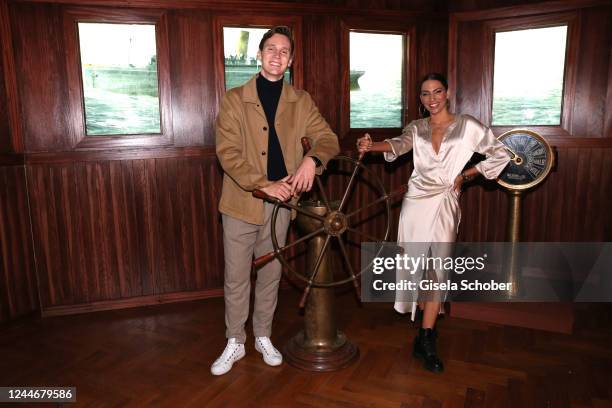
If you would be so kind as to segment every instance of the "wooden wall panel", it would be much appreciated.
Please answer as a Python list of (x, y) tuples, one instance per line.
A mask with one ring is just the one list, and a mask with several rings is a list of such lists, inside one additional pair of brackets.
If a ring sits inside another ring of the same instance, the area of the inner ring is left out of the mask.
[[(446, 12), (446, 1), (440, 0), (344, 0), (343, 2), (345, 6), (360, 9), (375, 9), (398, 10), (418, 10), (420, 11), (425, 10), (435, 12)], [(343, 3), (338, 1), (337, 3)]]
[(454, 12), (467, 11), (480, 10), (497, 7), (506, 7), (515, 6), (531, 2), (534, 2), (530, 0), (496, 0), (492, 1), (488, 0), (454, 0), (448, 2), (448, 12)]
[(202, 160), (193, 158), (101, 161), (32, 166), (29, 170), (30, 190), (36, 250), (39, 255), (39, 274), (41, 282), (41, 299), (43, 310), (59, 306), (88, 303), (183, 291), (195, 291), (220, 287), (222, 283), (222, 247), (217, 205), (221, 174), (213, 157)]
[[(24, 133), (28, 153), (71, 151), (79, 137), (79, 129), (82, 125), (77, 102), (72, 101), (73, 109), (66, 109), (66, 102), (76, 86), (72, 66), (78, 61), (64, 31), (71, 28), (65, 24), (64, 15), (70, 7), (56, 2), (31, 2), (11, 1), (9, 5), (11, 26), (15, 45), (14, 50), (19, 93), (24, 99), (20, 101)], [(204, 2), (201, 8), (185, 9), (183, 4), (175, 4), (169, 1), (166, 11), (168, 18), (168, 33), (170, 48), (170, 76), (173, 140), (172, 147), (212, 145), (214, 141), (213, 129), (219, 97), (216, 77), (213, 67), (216, 58), (212, 22), (214, 16), (229, 12), (221, 3), (217, 9)], [(305, 54), (300, 63), (309, 66), (308, 73), (315, 98), (322, 106), (322, 111), (335, 129), (339, 117), (340, 83), (338, 76), (342, 63), (338, 59), (341, 38), (339, 24), (343, 9), (330, 4), (319, 10), (304, 4), (295, 12), (293, 7), (279, 3), (261, 4), (240, 7), (240, 13), (251, 15), (261, 8), (270, 14), (269, 8), (282, 12), (274, 15), (292, 14), (290, 19), (301, 18), (309, 21), (309, 32), (298, 40), (298, 44), (313, 54)], [(417, 21), (427, 27), (426, 23), (431, 17), (417, 18), (431, 10), (420, 2), (392, 2), (388, 7), (415, 11), (400, 11), (396, 14), (384, 9), (365, 11), (348, 7), (350, 17), (367, 22), (375, 14), (381, 30), (390, 25), (411, 28)], [(432, 28), (423, 30), (436, 44), (429, 43), (418, 56), (427, 59), (430, 54), (439, 63), (446, 60), (444, 54), (434, 50), (445, 47), (446, 32)], [(149, 6), (144, 2), (136, 2), (130, 6), (143, 9), (150, 7), (159, 9), (162, 3)], [(96, 1), (68, 1), (76, 4), (89, 5)], [(90, 146), (82, 143), (84, 148), (103, 149), (106, 145)], [(84, 13), (95, 14), (96, 7), (88, 7)]]
[(158, 293), (180, 292), (186, 289), (193, 290), (216, 288), (222, 285), (220, 278), (223, 272), (222, 259), (219, 252), (222, 247), (220, 228), (220, 219), (217, 209), (218, 193), (220, 189), (220, 173), (213, 158), (208, 158), (203, 164), (193, 159), (165, 160), (156, 160), (156, 166), (161, 215), (159, 227), (165, 243), (158, 248), (160, 255), (160, 267), (158, 271)]
[[(204, 159), (189, 158), (99, 162), (33, 166), (30, 172), (30, 186), (33, 205), (34, 233), (39, 262), (43, 311), (62, 305), (75, 305), (142, 296), (222, 288), (223, 272), (222, 235), (217, 206), (220, 190), (221, 170), (211, 155)], [(559, 165), (541, 187), (525, 195), (523, 211), (523, 239), (530, 241), (610, 241), (612, 218), (607, 212), (612, 194), (612, 149), (576, 148), (560, 148)], [(459, 239), (463, 241), (505, 241), (508, 197), (495, 185), (481, 180), (467, 189), (461, 197), (462, 217)], [(407, 182), (412, 166), (408, 156), (393, 164), (384, 164), (379, 156), (366, 159), (368, 165), (390, 191)], [(370, 219), (363, 232), (378, 237), (383, 235), (384, 217), (366, 211), (361, 219)], [(351, 209), (376, 199), (376, 193), (360, 184), (351, 197)], [(328, 179), (327, 192), (330, 199), (339, 199), (346, 187), (346, 178), (333, 176)], [(397, 197), (393, 205), (389, 241), (395, 241), (401, 198)], [(352, 261), (355, 268), (359, 265), (358, 243), (364, 238), (351, 234)], [(296, 258), (292, 262), (300, 271), (303, 267), (303, 258)]]
[[(338, 101), (338, 96), (342, 91), (341, 81), (342, 71), (342, 66), (338, 52), (341, 48), (340, 41), (340, 19), (336, 16), (311, 16), (305, 18), (303, 42), (302, 46), (304, 51), (303, 55), (308, 56), (303, 62), (304, 72), (304, 88), (310, 93), (321, 113), (326, 119), (334, 131), (338, 133), (340, 128), (340, 107)], [(326, 59), (331, 55), (335, 57), (327, 63)]]
[[(97, 310), (127, 299), (140, 298), (156, 301), (158, 296), (219, 289), (222, 285), (223, 261), (220, 219), (217, 208), (222, 172), (210, 150), (204, 156), (179, 153), (176, 147), (212, 146), (214, 142), (214, 123), (218, 101), (214, 68), (212, 20), (216, 12), (227, 13), (225, 8), (202, 3), (202, 8), (187, 8), (177, 3), (177, 9), (167, 8), (174, 143), (167, 153), (164, 149), (81, 153), (72, 151), (74, 125), (65, 104), (69, 90), (66, 61), (64, 38), (64, 5), (59, 2), (31, 2), (9, 1), (4, 14), (12, 39), (16, 89), (13, 102), (19, 107), (23, 136), (28, 152), (28, 187), (32, 203), (31, 214), (22, 214), (20, 222), (32, 220), (34, 239), (33, 245), (39, 255), (38, 274), (43, 315), (73, 310)], [(306, 30), (302, 43), (307, 88), (334, 129), (338, 129), (341, 114), (339, 109), (341, 64), (336, 60), (341, 40), (339, 25), (342, 7), (354, 7), (343, 2), (325, 2), (328, 12), (306, 6), (297, 10)], [(396, 15), (384, 10), (351, 10), (351, 16), (366, 20), (373, 13), (401, 25), (412, 24), (421, 11), (427, 11), (422, 2), (390, 1), (383, 5), (391, 10), (416, 10), (407, 21), (401, 13)], [(279, 3), (260, 6), (291, 13), (295, 7)], [(427, 41), (435, 38), (443, 46), (445, 34), (431, 31)], [(136, 2), (133, 7), (148, 8), (146, 2)], [(421, 52), (419, 58), (427, 59), (427, 52)], [(249, 14), (249, 5), (240, 11)], [(67, 3), (91, 4), (96, 1)], [(0, 114), (6, 116), (5, 103)]]
[(482, 82), (483, 74), (480, 70), (475, 68), (482, 64), (482, 53), (487, 51), (480, 48), (483, 36), (485, 32), (482, 22), (467, 22), (462, 24), (457, 36), (456, 53), (456, 65), (454, 68), (457, 74), (457, 83), (450, 85), (454, 87), (456, 102), (455, 111), (465, 114), (469, 114), (480, 120), (484, 120), (481, 104)]
[[(0, 322), (38, 309), (36, 280), (38, 276), (43, 315), (129, 306), (222, 293), (223, 275), (222, 233), (217, 206), (223, 174), (214, 155), (214, 122), (218, 101), (214, 68), (212, 21), (217, 13), (228, 13), (228, 7), (211, 3), (157, 2), (150, 7), (167, 8), (174, 145), (168, 148), (119, 150), (84, 153), (70, 151), (70, 121), (65, 105), (67, 88), (62, 26), (62, 2), (10, 1), (8, 6), (19, 101), (22, 124), (28, 153), (27, 186), (32, 206), (30, 215), (27, 210), (26, 179), (23, 167), (0, 167), (1, 246)], [(447, 13), (437, 13), (448, 3), (405, 0), (362, 1), (342, 0), (294, 4), (290, 2), (247, 4), (240, 11), (247, 14), (258, 8), (303, 18), (303, 48), (304, 88), (312, 95), (324, 116), (338, 133), (342, 123), (341, 95), (343, 82), (341, 21), (347, 20), (411, 29), (415, 44), (413, 77), (432, 71), (455, 71), (456, 110), (483, 119), (483, 74), (480, 70), (486, 19), (455, 21), (457, 31), (449, 35)], [(577, 95), (573, 103), (572, 137), (585, 140), (574, 146), (572, 140), (559, 144), (557, 169), (542, 186), (526, 195), (524, 201), (524, 239), (535, 241), (567, 241), (612, 240), (612, 220), (610, 215), (612, 144), (593, 144), (589, 138), (609, 137), (612, 104), (610, 34), (610, 10), (603, 6), (580, 10), (580, 42), (578, 46)], [(508, 197), (494, 184), (481, 181), (466, 190), (461, 199), (463, 215), (459, 238), (464, 241), (504, 241)], [(407, 181), (412, 168), (409, 156), (389, 165), (377, 156), (365, 159), (390, 191)], [(376, 194), (361, 185), (352, 196), (355, 206), (371, 201)], [(395, 240), (401, 199), (397, 198), (392, 211), (390, 241)], [(376, 236), (382, 233), (383, 218), (375, 216), (364, 232)], [(0, 152), (10, 151), (4, 135), (11, 137), (5, 120), (0, 123)], [(347, 184), (329, 179), (328, 193), (338, 198)], [(6, 92), (0, 92), (0, 120), (7, 117)], [(456, 6), (456, 10), (470, 10), (482, 2), (467, 0)], [(137, 1), (122, 6), (149, 7), (147, 2)], [(358, 265), (358, 250), (351, 253), (354, 265)], [(511, 5), (515, 2), (499, 0), (496, 5)], [(456, 62), (446, 48), (456, 49)], [(30, 216), (33, 224), (33, 241), (29, 234)], [(0, 85), (6, 69), (0, 65)], [(37, 255), (37, 274), (34, 261), (34, 247)], [(376, 215), (368, 210), (363, 219)]]
[(0, 322), (2, 322), (35, 312), (39, 307), (34, 257), (28, 212), (28, 199), (25, 187), (25, 172), (23, 166), (0, 166)]
[[(531, 242), (564, 241), (608, 241), (612, 239), (610, 232), (612, 220), (609, 209), (612, 202), (612, 148), (590, 148), (558, 147), (558, 163), (555, 169), (543, 183), (535, 189), (524, 194), (523, 207), (522, 240)], [(491, 182), (480, 181), (475, 185), (469, 186), (461, 197), (462, 217), (459, 240), (464, 241), (505, 241), (509, 198), (504, 191)]]
[[(438, 21), (423, 23), (419, 25), (415, 41), (417, 41), (417, 54), (415, 63), (417, 63), (416, 79), (418, 81), (425, 75), (432, 72), (446, 73), (448, 65), (447, 62), (448, 36), (448, 22), (445, 18)], [(415, 104), (418, 101), (408, 101)], [(414, 84), (415, 89), (418, 84)]]
[(28, 151), (58, 151), (70, 149), (72, 137), (68, 137), (70, 130), (66, 105), (68, 98), (62, 29), (63, 24), (61, 6), (48, 4), (10, 3), (16, 69), (18, 74), (18, 89), (21, 100), (24, 135)]
[(461, 13), (479, 15), (479, 17), (490, 15), (490, 10), (499, 15), (499, 10), (506, 17), (517, 17), (523, 15), (526, 9), (536, 10), (536, 13), (529, 12), (529, 14), (534, 14), (549, 13), (585, 7), (605, 6), (610, 2), (607, 0), (547, 0), (543, 1), (523, 0), (455, 0), (447, 2), (447, 11), (450, 13)]
[[(578, 58), (567, 60), (572, 67), (576, 82), (573, 88), (573, 94), (564, 108), (571, 112), (571, 125), (566, 133), (561, 129), (552, 127), (546, 135), (557, 148), (558, 160), (555, 170), (542, 185), (525, 194), (523, 202), (523, 241), (603, 241), (611, 239), (609, 230), (611, 222), (609, 214), (612, 192), (609, 181), (612, 170), (609, 166), (612, 150), (612, 142), (600, 139), (612, 136), (606, 129), (606, 115), (609, 115), (608, 96), (610, 64), (610, 34), (610, 26), (611, 8), (602, 6), (580, 8), (581, 4), (569, 2), (557, 2), (549, 15), (561, 10), (577, 14), (578, 34), (574, 39)], [(483, 105), (490, 90), (483, 79), (488, 75), (480, 62), (484, 54), (492, 52), (492, 44), (488, 44), (486, 24), (508, 16), (510, 9), (496, 9), (451, 15), (451, 22), (457, 29), (450, 45), (450, 56), (456, 56), (455, 79), (457, 111), (470, 114), (484, 122), (488, 122), (488, 106)], [(463, 222), (470, 224), (461, 228), (460, 239), (468, 241), (505, 240), (505, 225), (508, 199), (500, 190), (486, 191), (492, 184), (483, 183), (467, 190), (462, 198), (462, 206), (471, 209), (477, 206), (478, 214), (464, 212)], [(537, 4), (521, 6), (515, 12), (528, 18), (530, 12), (540, 18), (546, 18), (546, 7)], [(496, 227), (496, 221), (504, 219), (504, 228)], [(493, 127), (494, 133), (498, 134), (506, 129)], [(459, 9), (470, 10), (467, 1)]]
[(0, 2), (0, 91), (0, 153), (6, 153), (14, 151), (12, 147), (11, 138), (11, 134), (9, 122), (9, 110), (7, 94), (10, 85), (9, 84), (10, 79), (6, 75), (4, 66), (8, 63), (11, 56), (9, 50), (11, 50), (10, 44), (11, 40), (10, 19), (7, 6), (5, 2)]
[(212, 36), (210, 28), (212, 24), (209, 12), (188, 10), (174, 10), (169, 17), (169, 34), (172, 87), (172, 102), (174, 141), (176, 146), (214, 145), (214, 122), (217, 111), (217, 103), (214, 91), (216, 87), (214, 76), (214, 58)]
[(4, 74), (3, 65), (0, 58), (0, 153), (7, 153), (12, 151), (11, 140), (11, 134), (9, 124), (8, 105), (6, 95), (5, 81)]
[(577, 69), (577, 79), (573, 109), (571, 133), (582, 137), (612, 137), (609, 133), (604, 136), (604, 128), (606, 112), (610, 110), (612, 101), (607, 100), (608, 82), (612, 80), (609, 76), (609, 68), (612, 45), (612, 7), (600, 7), (580, 10), (580, 24), (581, 30)]

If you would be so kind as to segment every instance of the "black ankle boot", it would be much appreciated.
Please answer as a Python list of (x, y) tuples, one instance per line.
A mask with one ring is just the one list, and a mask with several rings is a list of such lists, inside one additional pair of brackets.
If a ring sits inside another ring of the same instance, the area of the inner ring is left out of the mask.
[(413, 355), (414, 357), (423, 359), (425, 368), (430, 371), (438, 373), (443, 371), (443, 362), (437, 357), (436, 346), (437, 333), (435, 329), (425, 329), (421, 328), (418, 335), (415, 339), (414, 344)]

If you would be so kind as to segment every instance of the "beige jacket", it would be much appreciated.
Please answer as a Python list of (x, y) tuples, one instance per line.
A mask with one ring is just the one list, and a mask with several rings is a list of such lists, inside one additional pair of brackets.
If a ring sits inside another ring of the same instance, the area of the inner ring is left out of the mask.
[[(268, 123), (257, 93), (255, 76), (244, 85), (230, 90), (224, 96), (216, 123), (216, 153), (224, 172), (222, 192), (219, 207), (220, 212), (249, 223), (262, 225), (264, 213), (263, 201), (252, 196), (251, 192), (255, 189), (267, 186), (272, 183), (267, 178)], [(306, 155), (318, 157), (324, 167), (339, 151), (338, 139), (318, 110), (309, 94), (284, 82), (276, 114), (275, 125), (288, 173), (294, 175), (303, 158), (302, 137), (309, 137), (312, 148)]]

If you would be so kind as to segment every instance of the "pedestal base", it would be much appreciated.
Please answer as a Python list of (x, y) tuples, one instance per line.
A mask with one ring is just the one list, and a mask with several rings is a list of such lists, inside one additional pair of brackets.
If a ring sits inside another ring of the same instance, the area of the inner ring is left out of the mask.
[(349, 341), (343, 333), (339, 332), (333, 349), (329, 350), (322, 350), (315, 347), (309, 347), (305, 344), (304, 333), (305, 332), (301, 331), (293, 337), (283, 349), (283, 353), (286, 361), (291, 365), (302, 370), (322, 372), (333, 371), (347, 367), (357, 360), (359, 353), (359, 349)]

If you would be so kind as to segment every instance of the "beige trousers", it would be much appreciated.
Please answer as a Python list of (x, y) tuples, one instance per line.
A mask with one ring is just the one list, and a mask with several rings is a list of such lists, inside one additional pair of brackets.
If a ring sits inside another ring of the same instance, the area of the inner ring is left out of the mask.
[[(227, 215), (222, 215), (225, 265), (224, 280), (226, 338), (236, 338), (239, 343), (244, 343), (246, 339), (245, 324), (249, 314), (250, 292), (251, 280), (250, 275), (253, 255), (257, 258), (274, 250), (271, 238), (271, 223), (274, 204), (264, 203), (264, 225), (250, 224)], [(270, 338), (273, 318), (276, 307), (282, 265), (275, 259), (257, 270), (253, 318), (253, 330), (255, 337), (266, 336)], [(276, 233), (279, 246), (284, 246), (290, 219), (290, 211), (282, 207), (278, 213), (276, 224)]]

